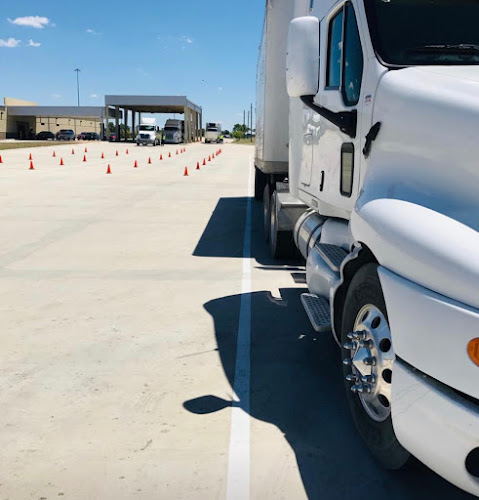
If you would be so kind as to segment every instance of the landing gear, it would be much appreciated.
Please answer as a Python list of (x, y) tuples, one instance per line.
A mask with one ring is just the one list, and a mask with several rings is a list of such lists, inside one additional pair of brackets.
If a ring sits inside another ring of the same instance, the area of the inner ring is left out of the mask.
[(393, 470), (403, 467), (411, 456), (401, 445), (396, 438), (392, 424), (391, 413), (391, 382), (395, 357), (385, 304), (376, 264), (370, 263), (362, 267), (353, 278), (346, 295), (341, 332), (343, 368), (347, 400), (358, 432), (367, 445), (373, 455), (385, 468)]

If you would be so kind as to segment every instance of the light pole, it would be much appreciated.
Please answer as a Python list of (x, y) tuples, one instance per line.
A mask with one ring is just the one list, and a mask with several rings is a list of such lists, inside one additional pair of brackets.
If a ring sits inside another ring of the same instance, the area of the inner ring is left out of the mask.
[(78, 107), (80, 106), (80, 102), (79, 85), (79, 75), (80, 69), (76, 68), (78, 69), (73, 70), (76, 72), (77, 76), (77, 101)]

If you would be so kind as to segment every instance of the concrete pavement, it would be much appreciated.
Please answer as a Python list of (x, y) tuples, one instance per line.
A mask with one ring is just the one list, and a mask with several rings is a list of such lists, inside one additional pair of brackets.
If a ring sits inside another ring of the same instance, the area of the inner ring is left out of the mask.
[[(243, 251), (249, 165), (253, 150), (250, 146), (193, 144), (177, 155), (175, 145), (157, 148), (120, 144), (90, 143), (31, 149), (35, 170), (29, 170), (28, 150), (3, 151), (0, 172), (0, 304), (1, 329), (0, 498), (140, 499), (205, 499), (226, 497), (231, 435), (231, 406), (242, 407), (244, 402), (232, 403), (244, 263)], [(329, 337), (315, 337), (298, 299), (305, 286), (302, 262), (272, 262), (262, 239), (260, 204), (252, 202), (250, 323), (248, 327), (251, 343), (250, 388), (248, 411), (250, 462), (243, 465), (251, 476), (250, 497), (255, 498), (468, 498), (418, 463), (400, 473), (385, 472), (372, 461), (356, 434), (344, 400), (338, 351)], [(196, 164), (221, 147), (224, 152), (197, 172)], [(113, 174), (105, 174), (108, 162)]]

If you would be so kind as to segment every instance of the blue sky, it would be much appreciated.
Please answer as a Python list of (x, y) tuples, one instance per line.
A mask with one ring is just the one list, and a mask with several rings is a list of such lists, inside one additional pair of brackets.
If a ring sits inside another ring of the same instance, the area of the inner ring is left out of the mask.
[(89, 0), (78, 2), (19, 0), (2, 4), (0, 23), (0, 97), (13, 97), (35, 101), (42, 105), (76, 105), (76, 81), (75, 68), (80, 68), (80, 97), (82, 105), (104, 105), (104, 94), (187, 95), (189, 99), (203, 107), (203, 121), (221, 121), (224, 128), (231, 128), (234, 123), (242, 123), (244, 109), (255, 103), (255, 71), (263, 21), (264, 0), (221, 1), (217, 0), (161, 0), (141, 2), (119, 0), (108, 2)]

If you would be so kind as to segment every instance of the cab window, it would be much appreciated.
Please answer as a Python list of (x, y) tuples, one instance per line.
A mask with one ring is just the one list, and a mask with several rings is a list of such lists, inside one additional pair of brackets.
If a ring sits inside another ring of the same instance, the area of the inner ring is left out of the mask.
[(353, 6), (348, 1), (339, 12), (331, 19), (329, 29), (328, 62), (326, 85), (327, 89), (341, 89), (343, 95), (343, 99), (346, 105), (351, 106), (357, 104), (359, 100), (363, 70), (363, 57), (358, 28)]

